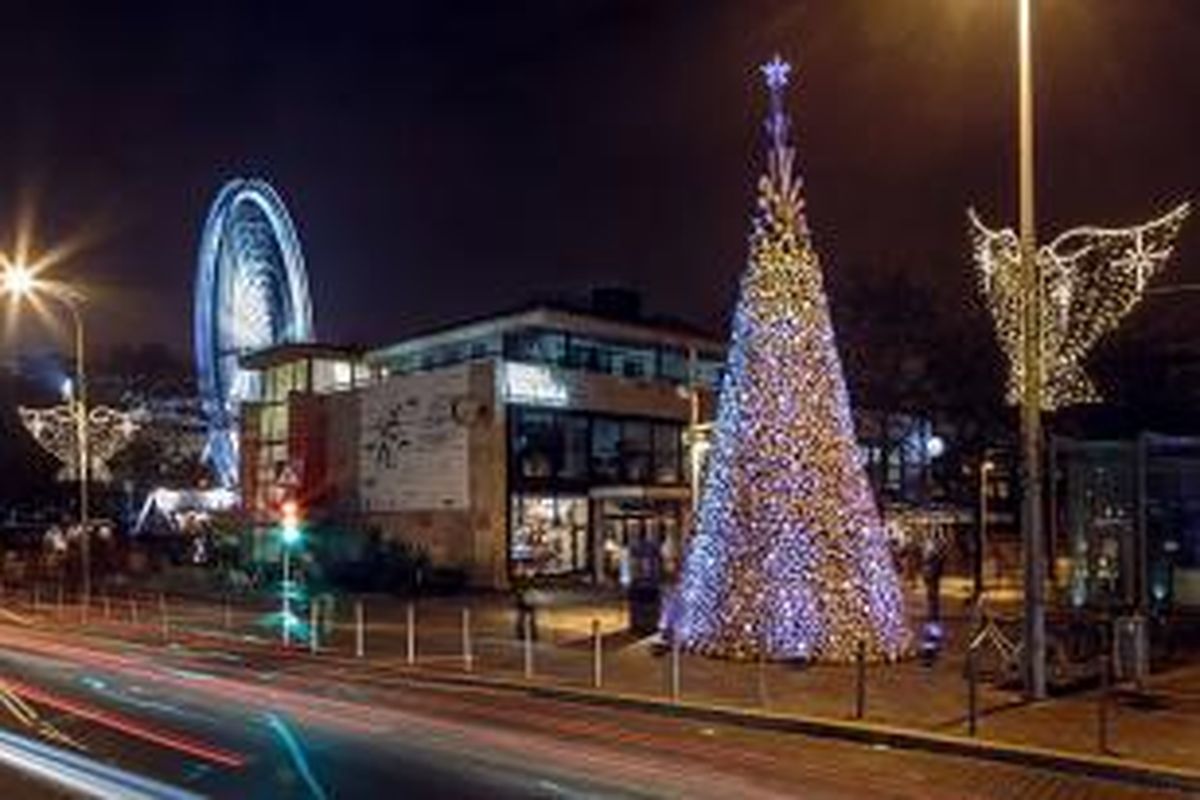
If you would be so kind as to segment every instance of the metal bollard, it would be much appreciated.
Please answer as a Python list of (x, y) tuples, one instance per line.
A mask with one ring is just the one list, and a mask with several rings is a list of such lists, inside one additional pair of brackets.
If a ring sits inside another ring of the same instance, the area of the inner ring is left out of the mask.
[(226, 595), (223, 601), (223, 623), (226, 631), (233, 631), (233, 616), (230, 598)]
[(678, 639), (673, 637), (671, 644), (670, 677), (670, 693), (672, 702), (679, 702), (681, 694), (681, 646)]
[(1101, 753), (1109, 753), (1108, 729), (1110, 678), (1109, 670), (1108, 633), (1107, 622), (1101, 626), (1100, 649), (1098, 656), (1098, 663), (1100, 682), (1097, 719), (1098, 725), (1098, 748)]
[(131, 624), (135, 626), (139, 625), (139, 620), (138, 605), (135, 597), (130, 593), (129, 598), (130, 614)]
[(407, 603), (406, 612), (406, 663), (411, 666), (415, 665), (417, 652), (416, 647), (416, 629), (415, 604), (411, 601)]
[(355, 603), (356, 630), (355, 643), (355, 656), (360, 659), (365, 657), (365, 638), (364, 611), (363, 602), (360, 600)]
[(601, 688), (603, 683), (603, 647), (601, 625), (599, 619), (592, 619), (592, 626), (593, 650), (593, 688)]
[(757, 664), (757, 686), (760, 705), (765, 708), (769, 706), (769, 701), (767, 688), (766, 667), (766, 656), (765, 647), (759, 648)]
[(40, 612), (40, 583), (35, 583), (33, 587), (32, 601), (33, 609), (35, 614)]
[(534, 676), (534, 658), (532, 634), (532, 622), (531, 615), (526, 614), (523, 619), (524, 672), (524, 678), (527, 680), (532, 680)]
[(170, 626), (167, 602), (165, 597), (165, 593), (159, 593), (159, 605), (162, 637), (164, 644), (170, 641)]
[(968, 701), (968, 730), (969, 736), (973, 737), (977, 735), (978, 704), (978, 643), (972, 642), (968, 648), (967, 655)]
[(471, 672), (473, 669), (473, 662), (470, 621), (470, 610), (467, 606), (462, 609), (461, 623), (462, 631), (462, 649), (463, 667), (466, 672)]
[(102, 596), (103, 612), (105, 620), (107, 621), (111, 620), (111, 601), (107, 589)]
[(315, 600), (310, 602), (310, 618), (309, 622), (310, 634), (310, 654), (317, 655), (319, 651), (319, 608), (318, 604)]
[(859, 640), (857, 644), (855, 657), (856, 661), (856, 683), (855, 706), (855, 719), (860, 720), (864, 718), (865, 714), (866, 688), (866, 648), (865, 641)]
[(63, 585), (60, 580), (57, 587), (57, 605), (56, 616), (61, 621), (65, 616), (65, 598)]

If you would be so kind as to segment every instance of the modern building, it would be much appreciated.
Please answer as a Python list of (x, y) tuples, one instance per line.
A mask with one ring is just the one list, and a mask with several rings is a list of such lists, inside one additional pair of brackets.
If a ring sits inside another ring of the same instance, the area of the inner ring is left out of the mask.
[(1051, 539), (1056, 580), (1073, 606), (1132, 608), (1142, 611), (1200, 607), (1200, 438), (1143, 433), (1135, 439), (1113, 440), (1054, 439), (1051, 452), (1054, 489), (1049, 496), (1055, 535)]
[(285, 496), (299, 497), (314, 515), (368, 529), (425, 551), (433, 564), (460, 567), (476, 585), (505, 586), (514, 574), (619, 581), (630, 545), (643, 539), (659, 546), (668, 573), (674, 568), (691, 511), (688, 433), (710, 418), (723, 360), (723, 344), (681, 323), (646, 318), (622, 295), (600, 294), (588, 310), (547, 304), (444, 328), (365, 353), (316, 345), (284, 345), (243, 358), (243, 367), (262, 372), (263, 397), (247, 406), (242, 427), (242, 483), (246, 507), (265, 523)]

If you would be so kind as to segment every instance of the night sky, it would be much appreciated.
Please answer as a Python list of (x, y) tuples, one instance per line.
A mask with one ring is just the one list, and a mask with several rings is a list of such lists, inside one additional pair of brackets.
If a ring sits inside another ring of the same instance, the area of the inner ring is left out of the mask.
[[(381, 343), (430, 325), (521, 303), (532, 295), (584, 291), (592, 285), (625, 285), (644, 291), (647, 306), (723, 332), (741, 269), (761, 152), (764, 97), (755, 66), (777, 50), (796, 63), (799, 82), (790, 97), (813, 226), (838, 319), (878, 311), (845, 305), (855, 287), (898, 275), (930, 292), (932, 314), (957, 315), (977, 305), (968, 265), (964, 208), (973, 202), (994, 223), (1015, 217), (1015, 4), (1009, 0), (562, 1), (554, 2), (312, 3), (9, 4), (0, 59), (0, 240), (9, 242), (22, 209), (35, 211), (40, 246), (79, 240), (85, 246), (56, 271), (91, 288), (91, 327), (102, 343), (160, 341), (188, 353), (195, 249), (207, 206), (223, 180), (237, 175), (265, 177), (281, 192), (297, 224), (308, 264), (319, 336), (325, 340)], [(1200, 4), (1191, 0), (1041, 0), (1039, 26), (1040, 222), (1044, 236), (1079, 223), (1129, 224), (1200, 194), (1199, 70)], [(1192, 220), (1165, 282), (1200, 281), (1200, 217)]]

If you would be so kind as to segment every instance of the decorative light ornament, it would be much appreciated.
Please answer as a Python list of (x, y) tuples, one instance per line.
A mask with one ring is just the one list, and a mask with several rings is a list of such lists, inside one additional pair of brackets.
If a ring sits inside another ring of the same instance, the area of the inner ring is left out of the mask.
[(768, 168), (759, 183), (758, 210), (753, 222), (748, 267), (742, 281), (696, 532), (689, 544), (679, 584), (665, 611), (664, 632), (689, 650), (721, 657), (849, 661), (862, 646), (868, 658), (893, 659), (902, 654), (908, 643), (900, 588), (887, 538), (860, 460), (845, 382), (836, 348), (819, 263), (805, 223), (800, 179), (793, 173), (794, 151), (788, 143), (789, 122), (782, 103), (791, 68), (777, 56), (762, 68), (770, 94)]
[[(1042, 279), (1042, 322), (1043, 410), (1050, 411), (1069, 405), (1098, 402), (1102, 396), (1084, 370), (1084, 361), (1102, 337), (1115, 328), (1140, 301), (1149, 280), (1165, 266), (1183, 223), (1191, 209), (1186, 202), (1160, 218), (1136, 227), (1113, 229), (1088, 226), (1069, 230), (1038, 250), (1037, 256)], [(972, 208), (969, 212), (973, 249), (983, 294), (987, 300), (1008, 365), (1007, 400), (1016, 404), (1023, 378), (1021, 351), (1023, 309), (1019, 238), (1012, 229), (993, 230), (985, 226)]]
[[(77, 481), (79, 462), (75, 407), (72, 403), (46, 408), (19, 407), (18, 411), (23, 425), (41, 447), (54, 456), (62, 464), (57, 477), (62, 482)], [(139, 410), (125, 412), (105, 406), (96, 406), (88, 410), (89, 479), (102, 483), (111, 481), (112, 476), (107, 463), (119, 452), (127, 446), (144, 422), (144, 414)]]

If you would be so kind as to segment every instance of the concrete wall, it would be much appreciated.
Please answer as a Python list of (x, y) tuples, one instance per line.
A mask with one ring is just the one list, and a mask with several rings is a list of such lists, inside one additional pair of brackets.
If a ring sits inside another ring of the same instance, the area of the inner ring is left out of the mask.
[(439, 509), (386, 512), (361, 512), (360, 519), (363, 524), (378, 527), (386, 538), (407, 543), (425, 549), (434, 565), (462, 568), (473, 585), (502, 588), (507, 582), (505, 473), (506, 463), (505, 421), (502, 404), (496, 403), (495, 372), (492, 362), (471, 364), (468, 371), (468, 394), (459, 405), (459, 423), (468, 428), (468, 483), (469, 503), (467, 509)]

